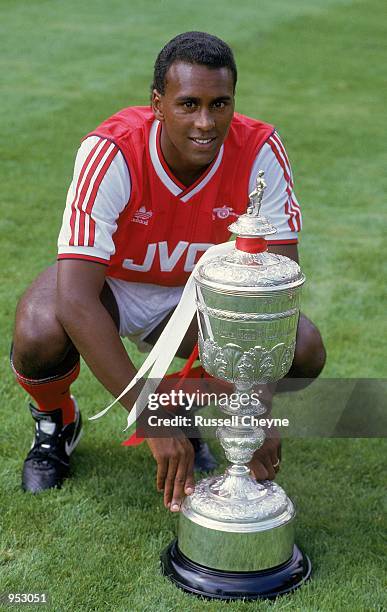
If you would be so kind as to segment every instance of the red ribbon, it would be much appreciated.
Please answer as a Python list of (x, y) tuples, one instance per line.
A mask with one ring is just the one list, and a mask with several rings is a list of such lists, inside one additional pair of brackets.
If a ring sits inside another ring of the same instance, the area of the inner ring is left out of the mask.
[(260, 238), (248, 238), (236, 237), (236, 249), (253, 254), (263, 252), (267, 250), (267, 242), (264, 238), (258, 237)]
[(145, 438), (140, 435), (137, 430), (129, 438), (121, 443), (122, 446), (137, 446), (141, 444), (145, 439)]
[[(172, 375), (167, 375), (166, 378), (174, 378), (179, 377), (180, 379), (174, 387), (177, 391), (180, 388), (190, 372), (194, 362), (198, 357), (198, 344), (196, 343), (192, 352), (190, 356), (187, 360), (182, 370), (177, 373), (173, 373)], [(136, 430), (129, 438), (121, 443), (122, 446), (138, 446), (146, 439)]]

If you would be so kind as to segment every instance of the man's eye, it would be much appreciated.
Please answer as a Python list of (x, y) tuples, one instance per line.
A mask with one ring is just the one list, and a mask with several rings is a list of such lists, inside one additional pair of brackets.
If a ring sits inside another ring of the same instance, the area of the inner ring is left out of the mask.
[(217, 109), (221, 109), (225, 107), (225, 102), (223, 101), (218, 101), (214, 103), (214, 107)]
[(192, 109), (194, 106), (194, 102), (190, 100), (189, 100), (185, 102), (184, 103), (184, 107), (190, 109)]

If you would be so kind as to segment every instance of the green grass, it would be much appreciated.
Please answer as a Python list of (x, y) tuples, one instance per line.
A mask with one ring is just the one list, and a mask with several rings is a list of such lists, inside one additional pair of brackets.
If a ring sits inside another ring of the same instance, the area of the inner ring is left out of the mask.
[[(147, 103), (153, 61), (162, 44), (175, 34), (188, 29), (204, 29), (225, 38), (235, 49), (239, 70), (237, 110), (273, 122), (282, 134), (292, 161), (298, 197), (304, 213), (304, 230), (300, 247), (302, 265), (308, 278), (302, 308), (321, 328), (329, 355), (324, 377), (384, 378), (386, 370), (386, 189), (385, 106), (387, 53), (385, 31), (385, 3), (381, 0), (288, 0), (209, 3), (202, 1), (111, 1), (3, 0), (0, 5), (1, 121), (1, 259), (4, 272), (0, 289), (2, 390), (0, 591), (47, 591), (51, 599), (49, 610), (172, 610), (381, 610), (387, 606), (383, 591), (383, 508), (381, 491), (386, 447), (384, 440), (287, 439), (279, 481), (298, 505), (297, 541), (313, 560), (314, 578), (305, 588), (274, 603), (226, 603), (202, 602), (175, 589), (158, 571), (159, 553), (175, 533), (176, 519), (166, 512), (154, 487), (155, 464), (144, 446), (132, 451), (119, 446), (126, 414), (118, 408), (101, 422), (88, 423), (74, 463), (75, 478), (62, 489), (31, 498), (19, 490), (21, 462), (29, 445), (32, 430), (23, 392), (15, 386), (8, 368), (8, 351), (16, 302), (24, 289), (40, 270), (55, 260), (57, 236), (77, 142), (100, 121), (124, 105)], [(108, 396), (85, 368), (75, 388), (84, 415), (88, 417), (106, 404)], [(130, 350), (137, 364), (141, 357)]]

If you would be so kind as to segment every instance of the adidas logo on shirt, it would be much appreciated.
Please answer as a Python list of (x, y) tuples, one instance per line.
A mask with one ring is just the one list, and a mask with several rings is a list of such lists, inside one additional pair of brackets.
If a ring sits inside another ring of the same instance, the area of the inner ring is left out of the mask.
[(135, 223), (143, 224), (144, 225), (148, 225), (149, 219), (152, 217), (153, 213), (152, 211), (147, 211), (144, 205), (136, 211), (131, 221)]

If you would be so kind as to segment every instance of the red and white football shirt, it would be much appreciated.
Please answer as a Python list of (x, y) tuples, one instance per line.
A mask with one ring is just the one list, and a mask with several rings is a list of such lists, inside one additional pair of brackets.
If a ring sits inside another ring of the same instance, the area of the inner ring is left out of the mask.
[(301, 226), (301, 214), (293, 189), (293, 180), (289, 162), (283, 145), (272, 126), (235, 113), (227, 138), (211, 165), (195, 183), (187, 188), (173, 176), (163, 157), (160, 145), (161, 126), (148, 107), (132, 107), (119, 112), (102, 124), (83, 141), (76, 158), (73, 180), (70, 186), (58, 243), (59, 259), (77, 258), (100, 262), (108, 265), (107, 276), (128, 281), (178, 287), (185, 283), (197, 260), (209, 246), (226, 241), (230, 237), (227, 227), (240, 214), (245, 213), (249, 192), (253, 191), (258, 171), (264, 169), (267, 185), (261, 211), (277, 227), (278, 233), (270, 239), (270, 243), (296, 243)]

